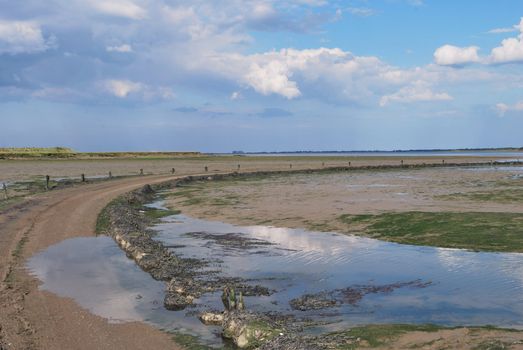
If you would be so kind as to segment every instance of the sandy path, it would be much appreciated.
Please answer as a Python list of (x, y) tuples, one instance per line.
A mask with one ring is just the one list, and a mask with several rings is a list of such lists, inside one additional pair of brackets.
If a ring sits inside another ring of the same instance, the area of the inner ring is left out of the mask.
[[(51, 245), (68, 238), (95, 235), (95, 227), (97, 215), (108, 202), (117, 196), (146, 184), (164, 181), (170, 177), (164, 176), (150, 176), (81, 186), (36, 196), (28, 201), (0, 214), (0, 315), (0, 348), (17, 349), (179, 349), (168, 335), (143, 323), (110, 324), (105, 319), (91, 314), (79, 306), (72, 300), (60, 297), (38, 289), (39, 281), (28, 274), (24, 267), (27, 258)], [(19, 256), (12, 256), (19, 249)], [(6, 280), (10, 269), (14, 270)], [(21, 250), (19, 245), (26, 240)]]

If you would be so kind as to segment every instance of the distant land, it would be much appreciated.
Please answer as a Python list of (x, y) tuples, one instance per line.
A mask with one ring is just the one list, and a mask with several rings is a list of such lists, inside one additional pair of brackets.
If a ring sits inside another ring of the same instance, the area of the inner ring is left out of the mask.
[(197, 157), (227, 155), (241, 156), (242, 155), (296, 155), (323, 154), (327, 155), (358, 154), (376, 154), (380, 153), (393, 154), (418, 153), (453, 152), (523, 152), (523, 147), (483, 148), (440, 149), (423, 149), (401, 150), (362, 150), (342, 151), (338, 150), (334, 151), (266, 151), (254, 152), (234, 151), (230, 153), (205, 153), (194, 151), (149, 151), (127, 152), (79, 152), (67, 147), (54, 147), (42, 148), (32, 147), (16, 148), (12, 147), (10, 148), (0, 148), (0, 159), (104, 159), (119, 158), (130, 159), (137, 158), (141, 159), (148, 158), (178, 158)]
[(71, 158), (78, 159), (89, 159), (112, 158), (155, 158), (178, 157), (185, 157), (202, 156), (201, 152), (186, 151), (172, 152), (89, 152), (78, 152), (70, 148), (64, 147), (53, 147), (45, 148), (28, 147), (24, 148), (0, 148), (0, 159), (33, 159), (37, 158), (50, 159), (67, 159)]

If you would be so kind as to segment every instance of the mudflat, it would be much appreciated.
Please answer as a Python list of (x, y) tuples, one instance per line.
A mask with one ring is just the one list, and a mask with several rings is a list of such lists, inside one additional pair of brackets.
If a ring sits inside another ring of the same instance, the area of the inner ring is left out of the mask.
[[(523, 218), (522, 193), (523, 183), (523, 167), (495, 166), (369, 170), (355, 170), (309, 174), (265, 176), (189, 184), (173, 192), (168, 198), (169, 207), (181, 210), (190, 216), (227, 222), (240, 225), (252, 225), (259, 224), (293, 228), (305, 228), (318, 231), (331, 231), (362, 235), (403, 243), (497, 251), (523, 251), (523, 242), (518, 234)], [(470, 236), (472, 229), (477, 236)], [(491, 239), (485, 242), (478, 238)]]

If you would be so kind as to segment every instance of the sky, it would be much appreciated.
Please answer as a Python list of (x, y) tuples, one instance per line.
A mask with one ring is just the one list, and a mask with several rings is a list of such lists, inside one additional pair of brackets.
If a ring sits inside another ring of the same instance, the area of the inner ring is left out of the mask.
[(81, 151), (184, 150), (208, 152), (322, 150), (379, 150), (523, 146), (523, 0), (351, 0), (347, 1), (307, 0), (48, 0), (0, 1), (0, 147), (65, 146)]

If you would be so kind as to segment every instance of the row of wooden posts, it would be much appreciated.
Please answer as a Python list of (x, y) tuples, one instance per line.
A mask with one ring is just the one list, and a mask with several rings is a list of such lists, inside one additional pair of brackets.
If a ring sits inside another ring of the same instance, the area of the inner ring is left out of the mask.
[[(50, 189), (50, 176), (46, 174), (45, 179), (45, 189), (48, 190)], [(2, 186), (4, 194), (5, 199), (8, 199), (8, 191), (6, 183), (3, 183)], [(81, 182), (86, 182), (86, 178), (85, 174), (81, 174)], [(144, 171), (142, 167), (139, 172), (140, 176), (144, 176)], [(112, 172), (110, 170), (108, 173), (108, 178), (113, 178)], [(171, 174), (175, 174), (175, 168), (171, 168)], [(204, 166), (205, 173), (209, 170), (208, 166)], [(238, 172), (241, 168), (241, 166), (239, 163), (237, 166)], [(399, 161), (403, 167), (404, 164), (404, 160)], [(293, 165), (290, 163), (288, 168), (292, 169)], [(322, 162), (322, 167), (325, 167), (325, 162)], [(445, 164), (445, 160), (443, 159), (441, 164)], [(347, 166), (351, 166), (351, 162), (349, 161)]]

